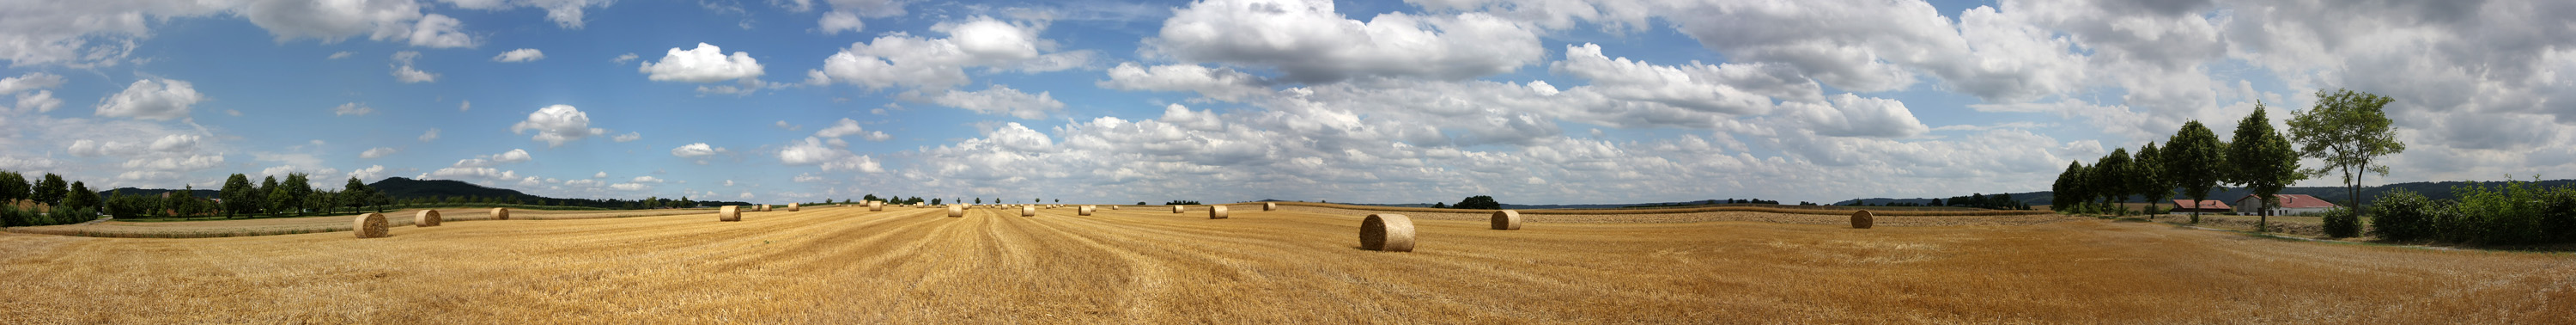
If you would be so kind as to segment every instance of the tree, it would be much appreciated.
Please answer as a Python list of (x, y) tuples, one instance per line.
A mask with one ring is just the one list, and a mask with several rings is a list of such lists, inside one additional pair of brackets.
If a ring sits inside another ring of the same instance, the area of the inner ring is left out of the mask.
[(977, 204), (981, 204), (982, 203), (982, 199), (980, 198), (974, 198), (973, 201), (974, 199), (973, 203)]
[(19, 173), (12, 171), (0, 171), (0, 203), (4, 203), (24, 199), (30, 198), (30, 185), (26, 179)]
[(2399, 141), (2383, 108), (2394, 99), (2369, 93), (2338, 89), (2332, 93), (2321, 90), (2317, 93), (2318, 101), (2310, 110), (2294, 113), (2288, 124), (2290, 137), (2297, 145), (2301, 157), (2321, 159), (2326, 165), (2301, 171), (2309, 177), (2321, 177), (2339, 169), (2350, 194), (2350, 206), (2357, 211), (2362, 208), (2362, 201), (2358, 191), (2362, 176), (2367, 173), (2376, 173), (2384, 177), (2389, 174), (2388, 166), (2372, 164), (2376, 157), (2402, 153), (2407, 147)]
[(293, 210), (295, 206), (295, 201), (287, 188), (283, 186), (271, 186), (263, 196), (266, 204), (265, 209), (272, 214), (277, 214), (281, 215)]
[(2052, 210), (2065, 211), (2069, 202), (2080, 202), (2082, 197), (2079, 186), (2085, 172), (2085, 167), (2078, 161), (2073, 161), (2059, 176), (2051, 187), (2054, 195)]
[(370, 205), (374, 202), (375, 195), (373, 189), (355, 177), (350, 177), (342, 189), (341, 193), (343, 197), (344, 205), (352, 207), (362, 207)]
[(281, 184), (288, 194), (287, 202), (284, 208), (302, 215), (305, 208), (316, 207), (314, 199), (316, 191), (311, 186), (308, 173), (290, 173)]
[(61, 176), (51, 173), (46, 173), (41, 180), (34, 185), (31, 195), (32, 200), (49, 204), (60, 205), (61, 201), (68, 194), (67, 184)]
[(278, 214), (283, 212), (276, 203), (281, 199), (271, 195), (282, 195), (282, 193), (274, 193), (280, 189), (275, 175), (265, 176), (262, 183), (253, 190), (254, 201), (262, 204), (261, 209), (270, 214)]
[[(2207, 200), (2208, 195), (2219, 186), (2221, 175), (2210, 170), (2219, 169), (2226, 161), (2226, 145), (2198, 121), (2187, 121), (2182, 128), (2167, 141), (2157, 160), (2164, 165), (2163, 170), (2170, 171), (2165, 176), (2167, 183), (2182, 188), (2182, 194), (2198, 202)], [(2198, 224), (2199, 214), (2196, 210), (2191, 217), (2191, 223)]]
[(91, 191), (83, 182), (73, 182), (70, 186), (70, 192), (63, 201), (62, 207), (67, 208), (96, 208), (100, 207), (100, 199), (96, 192)]
[(1444, 203), (1440, 202), (1436, 202), (1430, 207), (1433, 208), (1448, 208), (1448, 206)]
[(229, 176), (219, 191), (219, 197), (224, 200), (223, 207), (226, 217), (232, 217), (244, 212), (255, 211), (259, 205), (254, 185), (249, 181), (245, 175), (236, 173)]
[(1460, 202), (1451, 206), (1452, 208), (1463, 209), (1477, 209), (1496, 210), (1501, 209), (1501, 205), (1493, 197), (1489, 196), (1480, 195), (1465, 198)]
[(1947, 206), (1940, 198), (1935, 198), (1930, 200), (1929, 206), (1937, 206), (1935, 207), (1943, 206)]
[[(2237, 184), (2248, 189), (2263, 202), (2264, 207), (2277, 206), (2279, 201), (2274, 195), (2289, 185), (2307, 177), (2299, 171), (2297, 153), (2283, 136), (2272, 128), (2263, 104), (2258, 100), (2255, 111), (2239, 122), (2232, 141), (2228, 148), (2225, 172), (2227, 182)], [(2268, 221), (2269, 209), (2262, 209), (2258, 221), (2258, 231), (2268, 231)]]
[(942, 199), (936, 198), (930, 199), (931, 205), (942, 205)]
[[(2127, 192), (2144, 196), (2150, 212), (2157, 208), (2159, 203), (2171, 197), (2173, 187), (2163, 179), (2164, 169), (2160, 161), (2161, 150), (2155, 143), (2151, 142), (2141, 147), (2132, 159), (2130, 169), (2131, 175), (2128, 181), (2129, 187)], [(2149, 220), (2154, 219), (2150, 215)]]
[(2090, 171), (2087, 192), (2103, 198), (2112, 209), (2114, 215), (2126, 214), (2123, 206), (2129, 193), (2134, 193), (2126, 182), (2132, 175), (2130, 156), (2126, 148), (2118, 148), (2111, 153), (2097, 159), (2097, 162)]

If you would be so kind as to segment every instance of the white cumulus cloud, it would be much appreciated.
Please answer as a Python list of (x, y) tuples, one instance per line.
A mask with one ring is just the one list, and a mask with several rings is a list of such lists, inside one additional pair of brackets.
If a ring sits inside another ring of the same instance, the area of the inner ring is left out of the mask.
[(552, 146), (560, 146), (566, 142), (578, 140), (590, 136), (607, 134), (607, 130), (589, 127), (590, 120), (585, 113), (569, 105), (551, 105), (533, 112), (524, 120), (515, 124), (511, 128), (514, 134), (522, 134), (531, 130), (538, 131), (531, 139), (545, 142)]
[(491, 60), (495, 62), (530, 62), (544, 59), (545, 55), (539, 49), (526, 48), (522, 48), (504, 52), (495, 56)]
[(699, 43), (696, 48), (687, 50), (676, 48), (669, 49), (665, 57), (658, 62), (644, 62), (637, 70), (648, 75), (648, 79), (656, 81), (710, 82), (736, 79), (755, 78), (763, 74), (763, 66), (745, 52), (737, 51), (729, 56), (723, 53), (719, 47), (705, 43)]

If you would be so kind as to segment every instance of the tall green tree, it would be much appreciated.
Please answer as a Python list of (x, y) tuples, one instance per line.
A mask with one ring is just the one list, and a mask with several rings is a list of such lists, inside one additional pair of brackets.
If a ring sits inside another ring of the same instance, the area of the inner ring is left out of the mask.
[(2126, 214), (2124, 205), (2129, 194), (2134, 193), (2126, 181), (2132, 176), (2130, 156), (2126, 148), (2117, 148), (2111, 153), (2099, 158), (2091, 170), (2088, 184), (2093, 190), (2087, 191), (2103, 198), (2104, 203), (2112, 207), (2114, 215)]
[(101, 207), (101, 203), (100, 198), (97, 193), (90, 190), (84, 183), (75, 181), (70, 185), (70, 192), (64, 200), (62, 206), (68, 208), (90, 208), (95, 209)]
[(2072, 161), (2068, 167), (2058, 176), (2051, 189), (2054, 196), (2051, 210), (2065, 211), (2071, 202), (2078, 197), (2076, 187), (2082, 176), (2084, 167), (2080, 161)]
[(51, 173), (46, 173), (41, 180), (34, 184), (31, 194), (31, 200), (58, 206), (68, 193), (67, 184), (61, 176)]
[(370, 187), (355, 177), (350, 177), (341, 190), (343, 197), (344, 204), (350, 207), (355, 207), (364, 208), (373, 205), (377, 196), (373, 194), (374, 190)]
[(2373, 164), (2377, 157), (2402, 153), (2407, 146), (2398, 140), (2383, 107), (2394, 99), (2369, 93), (2339, 89), (2331, 93), (2321, 90), (2316, 95), (2319, 101), (2307, 111), (2295, 112), (2288, 122), (2290, 139), (2296, 143), (2301, 157), (2321, 159), (2326, 165), (2301, 171), (2311, 177), (2323, 177), (2339, 169), (2347, 186), (2352, 209), (2361, 209), (2363, 201), (2358, 191), (2363, 174), (2376, 173), (2384, 177), (2390, 173), (2387, 166)]
[(310, 183), (309, 175), (304, 173), (291, 173), (280, 184), (286, 191), (288, 196), (286, 209), (298, 215), (303, 215), (307, 208), (316, 207), (314, 200), (316, 192)]
[[(2195, 202), (2207, 200), (2210, 193), (2218, 189), (2224, 175), (2214, 171), (2227, 162), (2227, 146), (2213, 132), (2198, 121), (2187, 121), (2179, 131), (2168, 139), (2157, 160), (2164, 165), (2169, 183), (2180, 188), (2182, 195), (2192, 198)], [(2199, 212), (2195, 211), (2191, 217), (2191, 223), (2199, 223)]]
[(257, 193), (253, 193), (257, 188), (242, 174), (236, 173), (230, 175), (219, 190), (219, 197), (223, 199), (222, 208), (227, 219), (243, 213), (256, 211), (260, 204)]
[[(2278, 206), (2279, 200), (2275, 195), (2288, 185), (2307, 178), (2300, 171), (2298, 163), (2299, 156), (2288, 140), (2272, 127), (2264, 104), (2258, 100), (2254, 112), (2240, 120), (2228, 149), (2225, 172), (2227, 182), (2240, 185), (2250, 191), (2262, 201), (2265, 207)], [(2268, 231), (2268, 221), (2269, 209), (2262, 209), (2258, 214), (2258, 231)]]
[(30, 198), (30, 184), (20, 173), (12, 171), (0, 171), (0, 203), (3, 203)]
[(269, 214), (280, 214), (284, 212), (278, 204), (282, 198), (274, 195), (281, 189), (275, 175), (270, 175), (265, 177), (260, 185), (253, 190), (254, 202), (260, 202), (260, 209)]
[(2164, 178), (2165, 169), (2161, 162), (2161, 151), (2155, 143), (2151, 142), (2142, 147), (2132, 158), (2130, 184), (2130, 192), (2144, 197), (2151, 211), (2159, 207), (2158, 203), (2172, 197), (2172, 187)]

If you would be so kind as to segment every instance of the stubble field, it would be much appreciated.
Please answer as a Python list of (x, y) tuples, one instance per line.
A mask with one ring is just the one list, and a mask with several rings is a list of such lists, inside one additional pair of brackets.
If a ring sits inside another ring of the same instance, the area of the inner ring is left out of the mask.
[(1601, 222), (1613, 216), (1532, 216), (1524, 231), (1487, 231), (1484, 219), (1425, 215), (1414, 253), (1359, 250), (1355, 230), (1365, 211), (1304, 207), (1264, 212), (1256, 205), (1234, 205), (1229, 220), (1136, 207), (1077, 217), (1073, 208), (1043, 209), (1037, 217), (1020, 217), (1016, 210), (972, 209), (965, 218), (944, 217), (944, 210), (889, 207), (882, 213), (855, 207), (748, 213), (742, 222), (716, 222), (713, 213), (604, 219), (452, 222), (440, 227), (397, 227), (390, 238), (356, 240), (348, 232), (200, 239), (99, 238), (0, 233), (0, 323), (1156, 323), (2571, 323), (2576, 309), (2576, 258), (2563, 254), (2458, 251), (2278, 240), (2152, 224), (2037, 216), (1883, 217), (1877, 229), (1849, 229), (1830, 217), (1744, 212), (1643, 222)]

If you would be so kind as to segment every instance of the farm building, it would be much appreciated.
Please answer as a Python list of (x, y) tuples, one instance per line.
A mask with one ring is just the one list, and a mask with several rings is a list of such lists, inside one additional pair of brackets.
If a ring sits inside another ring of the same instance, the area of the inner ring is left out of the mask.
[[(2322, 213), (2338, 206), (2330, 202), (2308, 195), (2284, 194), (2275, 195), (2279, 200), (2281, 205), (2277, 207), (2268, 207), (2272, 215), (2292, 215), (2308, 213)], [(2258, 196), (2249, 194), (2236, 200), (2235, 212), (2241, 215), (2257, 215), (2266, 208)]]
[(2195, 204), (2193, 200), (2186, 200), (2179, 199), (2171, 201), (2177, 206), (2170, 213), (2191, 213), (2195, 212), (2204, 213), (2225, 213), (2232, 212), (2232, 208), (2220, 200), (2202, 200)]

